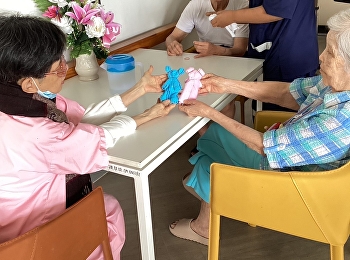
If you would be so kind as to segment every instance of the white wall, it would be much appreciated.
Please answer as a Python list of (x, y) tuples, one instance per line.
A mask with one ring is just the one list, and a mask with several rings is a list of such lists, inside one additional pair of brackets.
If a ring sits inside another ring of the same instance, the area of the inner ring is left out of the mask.
[[(101, 4), (105, 5), (105, 10), (114, 12), (115, 17), (114, 21), (122, 25), (121, 34), (117, 36), (116, 42), (124, 40), (155, 28), (177, 21), (182, 11), (189, 1), (190, 0), (101, 0)], [(0, 0), (0, 11), (13, 10), (28, 14), (32, 14), (41, 15), (36, 9), (33, 0)]]
[(318, 25), (325, 25), (327, 24), (327, 20), (333, 15), (342, 10), (350, 8), (350, 4), (346, 3), (336, 2), (332, 0), (318, 0), (319, 9), (318, 16)]
[(114, 20), (122, 25), (121, 34), (117, 37), (117, 41), (120, 41), (164, 25), (177, 21), (182, 11), (189, 1), (190, 0), (101, 0), (101, 2), (105, 7), (106, 10), (114, 11), (115, 16)]
[(0, 12), (13, 11), (15, 11), (26, 14), (31, 14), (40, 15), (39, 11), (37, 10), (33, 1), (29, 0), (0, 0)]

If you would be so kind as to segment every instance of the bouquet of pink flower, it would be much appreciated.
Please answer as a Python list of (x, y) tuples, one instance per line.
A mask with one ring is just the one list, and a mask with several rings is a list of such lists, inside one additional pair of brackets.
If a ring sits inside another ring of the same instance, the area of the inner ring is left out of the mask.
[(43, 16), (51, 19), (52, 22), (62, 29), (63, 32), (67, 34), (67, 44), (71, 52), (70, 54), (71, 58), (75, 58), (82, 54), (90, 54), (93, 50), (97, 58), (105, 58), (108, 56), (111, 43), (120, 32), (121, 25), (117, 23), (113, 22), (114, 16), (113, 12), (106, 12), (103, 7), (98, 1), (92, 0), (78, 0), (74, 1), (66, 0), (34, 0), (39, 10), (43, 12)]

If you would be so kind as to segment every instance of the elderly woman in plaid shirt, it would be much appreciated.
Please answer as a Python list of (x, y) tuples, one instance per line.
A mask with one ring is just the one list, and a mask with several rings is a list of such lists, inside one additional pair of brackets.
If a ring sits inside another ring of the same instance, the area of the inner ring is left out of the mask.
[(187, 189), (199, 197), (202, 201), (200, 213), (196, 219), (182, 219), (171, 224), (169, 230), (176, 236), (204, 244), (208, 243), (209, 211), (209, 169), (211, 163), (216, 162), (250, 168), (282, 171), (286, 170), (315, 171), (330, 170), (341, 166), (349, 161), (350, 131), (350, 9), (340, 12), (329, 19), (328, 26), (330, 30), (327, 36), (327, 45), (320, 57), (321, 64), (320, 69), (321, 75), (309, 78), (298, 78), (291, 83), (279, 82), (244, 82), (227, 79), (211, 74), (205, 75), (201, 81), (203, 85), (200, 93), (233, 93), (261, 101), (275, 104), (298, 111), (295, 116), (283, 124), (280, 128), (267, 131), (263, 134), (240, 123), (226, 116), (197, 100), (187, 100), (179, 109), (191, 116), (200, 116), (209, 118), (214, 122), (203, 136), (198, 140), (197, 147), (199, 152), (189, 159), (195, 168), (186, 180)]

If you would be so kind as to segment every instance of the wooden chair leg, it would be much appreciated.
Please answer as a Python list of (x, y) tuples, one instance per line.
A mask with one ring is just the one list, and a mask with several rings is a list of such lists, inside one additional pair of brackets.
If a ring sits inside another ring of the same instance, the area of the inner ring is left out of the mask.
[(241, 123), (244, 124), (245, 124), (245, 113), (244, 109), (245, 103), (248, 99), (248, 98), (241, 95), (237, 95), (234, 99), (236, 101), (240, 102), (240, 110), (241, 116), (240, 114), (241, 118), (239, 119), (241, 119)]

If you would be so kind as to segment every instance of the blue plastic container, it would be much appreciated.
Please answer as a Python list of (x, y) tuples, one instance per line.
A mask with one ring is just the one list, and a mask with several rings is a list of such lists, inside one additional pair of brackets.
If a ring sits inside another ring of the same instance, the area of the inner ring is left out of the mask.
[(140, 62), (136, 62), (133, 56), (126, 54), (117, 54), (106, 57), (108, 58), (105, 61), (108, 78), (110, 87), (112, 94), (120, 94), (133, 87), (136, 83), (135, 66), (140, 67), (140, 75), (143, 75), (143, 67)]
[(130, 71), (135, 69), (135, 60), (133, 56), (125, 54), (115, 54), (117, 55), (112, 55), (108, 57), (107, 58), (105, 61), (107, 65), (107, 71), (110, 72), (116, 72), (120, 73), (121, 72), (125, 72)]

